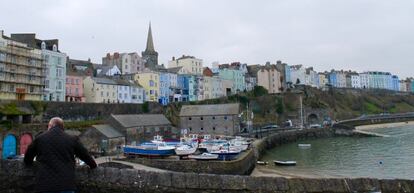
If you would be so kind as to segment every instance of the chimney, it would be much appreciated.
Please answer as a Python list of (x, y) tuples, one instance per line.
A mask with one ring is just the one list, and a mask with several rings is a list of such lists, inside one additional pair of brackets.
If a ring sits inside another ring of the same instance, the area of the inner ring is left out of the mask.
[(173, 61), (175, 61), (175, 57), (173, 55), (172, 60)]
[(91, 62), (91, 60), (92, 59), (88, 58), (88, 62)]
[(0, 36), (3, 36), (4, 34), (4, 30), (0, 30)]

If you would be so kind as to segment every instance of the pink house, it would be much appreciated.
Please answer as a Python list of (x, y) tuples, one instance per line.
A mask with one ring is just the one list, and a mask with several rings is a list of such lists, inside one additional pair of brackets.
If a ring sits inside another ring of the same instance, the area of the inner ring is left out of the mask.
[(69, 59), (67, 60), (66, 85), (66, 99), (64, 99), (68, 102), (85, 102), (86, 100), (85, 95), (84, 97), (83, 82), (83, 78), (87, 76), (93, 76), (93, 65), (94, 65), (89, 59), (87, 60), (81, 60)]
[(66, 101), (69, 102), (85, 102), (85, 98), (83, 88), (83, 77), (81, 76), (66, 75)]

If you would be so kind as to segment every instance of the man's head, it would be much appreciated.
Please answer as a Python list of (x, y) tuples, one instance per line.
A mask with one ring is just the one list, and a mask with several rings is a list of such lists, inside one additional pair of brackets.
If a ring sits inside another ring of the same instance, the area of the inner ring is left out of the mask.
[(62, 119), (58, 117), (55, 117), (51, 119), (48, 124), (48, 129), (50, 129), (54, 127), (58, 127), (62, 129), (63, 129), (64, 123), (63, 125), (63, 121)]

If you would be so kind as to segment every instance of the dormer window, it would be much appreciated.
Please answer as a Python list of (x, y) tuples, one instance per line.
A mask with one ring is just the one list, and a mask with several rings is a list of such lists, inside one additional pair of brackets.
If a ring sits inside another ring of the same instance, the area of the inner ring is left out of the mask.
[(57, 52), (57, 45), (55, 43), (53, 46), (53, 51)]

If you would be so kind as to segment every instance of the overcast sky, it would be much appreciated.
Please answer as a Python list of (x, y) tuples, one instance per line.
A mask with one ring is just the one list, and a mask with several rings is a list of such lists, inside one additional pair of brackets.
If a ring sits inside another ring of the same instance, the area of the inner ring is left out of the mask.
[(318, 71), (337, 69), (350, 69), (360, 71), (370, 70), (389, 71), (402, 77), (414, 76), (414, 1), (410, 0), (253, 0), (163, 0), (156, 1), (145, 0), (52, 0), (48, 1), (42, 0), (1, 0), (0, 29), (5, 30), (6, 35), (12, 33), (35, 32), (40, 39), (49, 39), (56, 38), (60, 40), (60, 49), (74, 59), (84, 59), (91, 58), (94, 62), (101, 63), (101, 57), (108, 52), (140, 52), (144, 50), (147, 36), (148, 24), (151, 20), (155, 47), (159, 54), (159, 62), (167, 65), (172, 56), (191, 55), (204, 60), (204, 65), (209, 66), (215, 61), (222, 63), (236, 61), (251, 64), (262, 64), (268, 61), (275, 63), (277, 59), (290, 64), (302, 64), (313, 67)]

